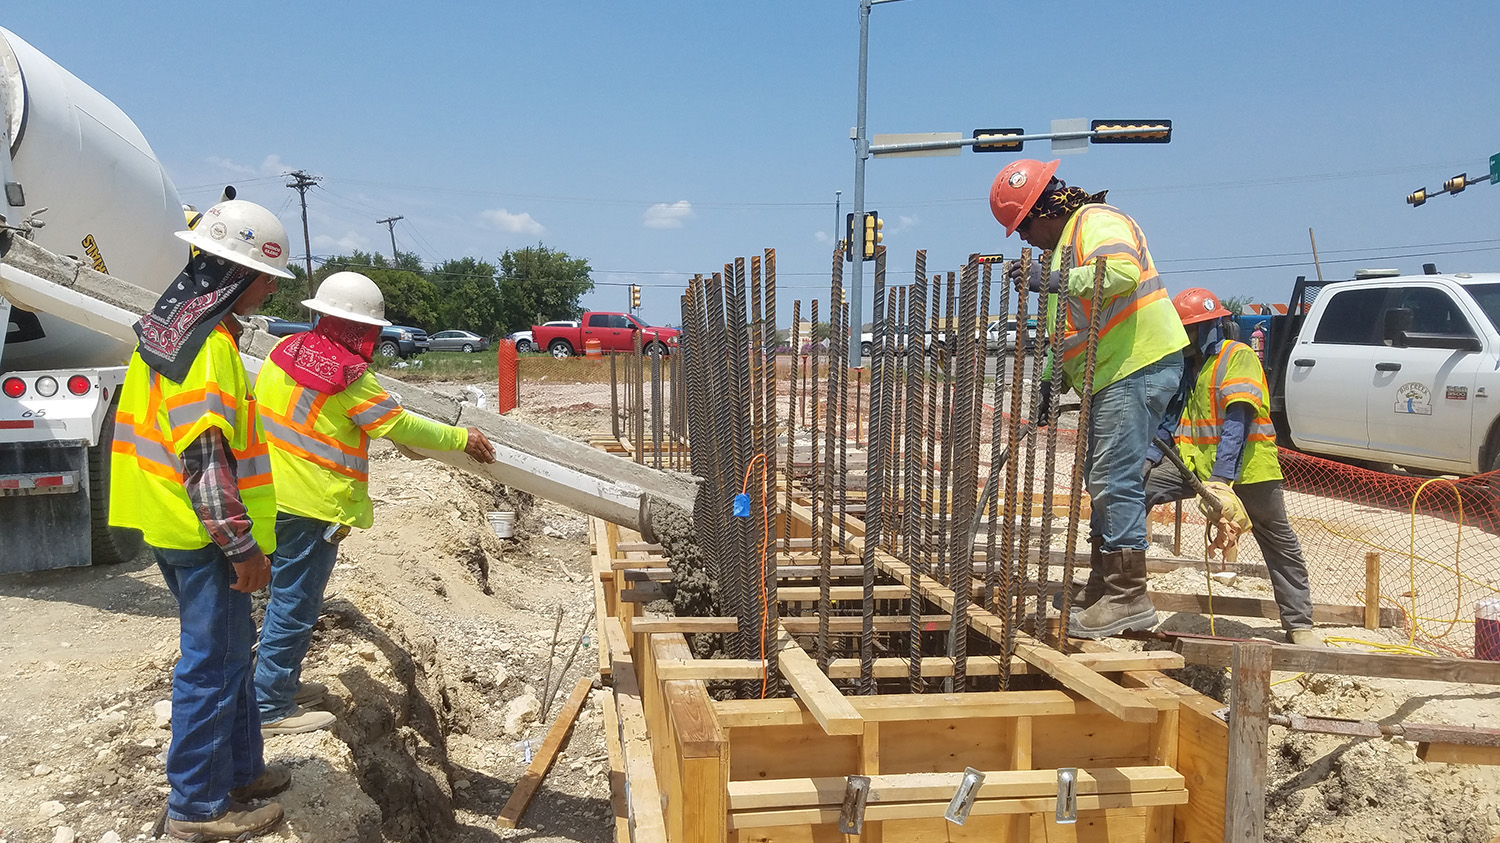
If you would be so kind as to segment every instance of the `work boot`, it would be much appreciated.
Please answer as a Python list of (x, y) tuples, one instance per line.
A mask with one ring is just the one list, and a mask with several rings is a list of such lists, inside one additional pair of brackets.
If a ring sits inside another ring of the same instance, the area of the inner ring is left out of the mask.
[(336, 717), (331, 713), (323, 711), (309, 710), (297, 707), (289, 716), (262, 723), (261, 729), (263, 737), (311, 732), (327, 728), (336, 721)]
[[(1102, 559), (1102, 536), (1091, 536), (1089, 540), (1091, 546), (1089, 575), (1086, 583), (1081, 586), (1072, 582), (1073, 593), (1071, 611), (1075, 613), (1080, 612), (1098, 601), (1104, 590), (1104, 579)], [(1052, 597), (1053, 609), (1062, 610), (1062, 596), (1060, 592)]]
[(1098, 639), (1131, 630), (1149, 630), (1157, 624), (1156, 612), (1147, 594), (1147, 583), (1145, 549), (1105, 552), (1101, 554), (1104, 583), (1102, 596), (1086, 609), (1070, 616), (1067, 633), (1072, 638)]
[(289, 768), (284, 765), (274, 764), (266, 766), (263, 773), (252, 783), (240, 788), (232, 789), (229, 793), (230, 798), (237, 802), (248, 802), (273, 796), (285, 790), (290, 785), (292, 776)]
[(1288, 629), (1286, 635), (1288, 642), (1294, 645), (1320, 647), (1324, 646), (1323, 638), (1317, 631), (1311, 628)]
[(311, 706), (322, 702), (327, 695), (328, 687), (322, 683), (310, 680), (303, 680), (293, 698), (294, 704), (298, 706)]
[(221, 841), (245, 839), (265, 831), (280, 822), (283, 816), (283, 811), (279, 803), (272, 802), (256, 808), (234, 802), (225, 813), (216, 818), (205, 821), (185, 821), (168, 818), (165, 829), (172, 839), (194, 841)]

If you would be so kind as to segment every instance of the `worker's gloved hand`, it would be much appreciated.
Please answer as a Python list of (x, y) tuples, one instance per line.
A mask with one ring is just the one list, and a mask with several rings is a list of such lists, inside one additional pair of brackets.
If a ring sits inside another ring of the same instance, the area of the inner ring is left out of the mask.
[(467, 444), (464, 451), (472, 458), (478, 462), (486, 464), (493, 463), (495, 460), (493, 447), (483, 432), (476, 427), (469, 427)]
[(1039, 398), (1033, 414), (1032, 425), (1039, 428), (1049, 427), (1053, 396), (1052, 381), (1043, 379), (1040, 384)]
[[(1210, 523), (1210, 549), (1226, 550), (1235, 546), (1240, 536), (1251, 529), (1251, 523), (1243, 504), (1235, 494), (1229, 484), (1219, 480), (1210, 480), (1204, 484), (1205, 488), (1218, 499), (1222, 509), (1216, 523)], [(1209, 519), (1214, 517), (1206, 501), (1199, 500), (1199, 508)]]
[(1023, 261), (1011, 261), (1007, 269), (1007, 276), (1011, 283), (1018, 285), (1024, 283), (1031, 292), (1039, 292), (1058, 293), (1061, 287), (1061, 273), (1044, 270), (1045, 264), (1040, 260), (1032, 260), (1023, 268)]

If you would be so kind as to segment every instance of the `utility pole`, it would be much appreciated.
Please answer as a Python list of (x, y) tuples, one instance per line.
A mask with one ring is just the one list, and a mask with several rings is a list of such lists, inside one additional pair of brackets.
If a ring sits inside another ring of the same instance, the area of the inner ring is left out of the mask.
[(377, 224), (386, 224), (390, 232), (392, 251), (392, 267), (395, 267), (397, 260), (397, 252), (396, 243), (394, 237), (394, 222), (404, 219), (404, 217), (399, 215), (386, 218), (388, 219), (376, 220)]
[(310, 239), (308, 230), (306, 194), (307, 189), (319, 182), (321, 177), (313, 176), (299, 169), (287, 175), (294, 180), (285, 185), (299, 192), (301, 203), (302, 222), (304, 231), (305, 265), (310, 296), (316, 292), (312, 287), (312, 271), (310, 249)]

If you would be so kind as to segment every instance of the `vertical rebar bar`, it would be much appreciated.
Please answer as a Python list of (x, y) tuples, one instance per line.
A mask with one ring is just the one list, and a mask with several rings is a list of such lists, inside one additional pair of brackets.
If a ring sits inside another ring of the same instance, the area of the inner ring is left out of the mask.
[(786, 441), (787, 449), (786, 471), (787, 475), (785, 506), (786, 529), (782, 537), (782, 550), (788, 554), (791, 550), (791, 515), (793, 503), (793, 488), (796, 478), (796, 444), (799, 368), (801, 335), (800, 330), (801, 302), (799, 298), (793, 302), (792, 319), (790, 333), (791, 360), (793, 367), (789, 381), (789, 397)]
[(953, 692), (963, 692), (966, 687), (968, 608), (971, 594), (973, 537), (971, 531), (975, 494), (973, 431), (975, 363), (980, 358), (976, 352), (976, 313), (978, 297), (977, 257), (972, 257), (963, 269), (959, 292), (958, 321), (949, 325), (958, 332), (951, 357), (954, 378), (953, 439), (953, 470), (951, 490), (951, 516), (946, 524), (949, 550), (949, 586), (954, 594), (949, 632), (950, 655), (953, 660), (951, 683)]
[[(1050, 566), (1055, 495), (1059, 408), (1061, 401), (1061, 388), (1062, 335), (1065, 324), (1066, 290), (1057, 295), (1045, 297), (1045, 307), (1039, 302), (1037, 321), (1039, 331), (1045, 331), (1049, 339), (1051, 368), (1044, 371), (1050, 376), (1052, 397), (1047, 422), (1045, 451), (1046, 457), (1043, 478), (1042, 509), (1038, 556), (1040, 566)], [(1064, 630), (1067, 620), (1067, 607), (1072, 597), (1072, 571), (1066, 565), (1061, 581), (1063, 608), (1060, 618)], [(1065, 279), (1071, 269), (1072, 247), (1064, 247), (1058, 254), (1061, 277)], [(1038, 635), (1045, 634), (1045, 586), (1038, 589)], [(1044, 350), (1039, 338), (1036, 342), (1034, 371), (1038, 381), (1042, 381)], [(1042, 581), (1050, 568), (1042, 567)]]
[[(829, 648), (828, 621), (830, 610), (832, 527), (835, 512), (833, 496), (835, 441), (836, 373), (845, 363), (837, 354), (835, 338), (840, 334), (838, 315), (842, 296), (842, 281), (843, 263), (842, 256), (836, 248), (833, 257), (829, 305), (829, 318), (830, 332), (828, 336), (827, 397), (818, 424), (822, 425), (824, 436), (823, 462), (820, 467), (822, 502), (822, 548), (819, 560), (819, 583), (817, 657), (820, 667), (826, 672), (831, 659)], [(817, 388), (815, 363), (814, 388)]]
[(653, 468), (661, 470), (661, 452), (663, 440), (663, 410), (662, 353), (650, 354), (651, 386), (651, 399)]
[[(866, 450), (865, 531), (862, 553), (862, 621), (859, 653), (861, 694), (872, 695), (876, 692), (874, 673), (874, 631), (876, 555), (882, 541), (883, 521), (883, 469), (885, 457), (883, 390), (884, 383), (877, 386), (873, 377), (871, 383), (869, 444)], [(885, 316), (885, 247), (876, 247), (872, 309), (872, 348), (871, 371), (876, 371), (875, 356), (884, 357), (887, 328)]]
[[(1082, 377), (1082, 383), (1079, 388), (1081, 399), (1074, 466), (1070, 491), (1072, 496), (1069, 517), (1068, 540), (1064, 563), (1064, 585), (1070, 584), (1076, 562), (1077, 527), (1080, 520), (1079, 502), (1083, 485), (1084, 463), (1093, 420), (1092, 415), (1093, 391), (1098, 342), (1102, 327), (1102, 319), (1104, 311), (1102, 290), (1107, 267), (1105, 258), (1101, 257), (1094, 262), (1095, 272), (1091, 298), (1087, 309), (1088, 321)], [(1065, 587), (1063, 594), (1060, 641), (1067, 636), (1067, 625), (1071, 611), (1071, 589)], [(1063, 257), (1069, 264), (1077, 257), (1065, 253)]]
[(847, 365), (850, 324), (850, 313), (847, 301), (839, 304), (840, 322), (837, 359), (843, 361), (831, 369), (837, 376), (838, 419), (837, 424), (838, 434), (836, 442), (838, 449), (838, 521), (840, 552), (846, 552), (848, 543), (847, 520), (849, 493), (848, 452), (849, 448), (848, 427), (848, 385), (850, 369)]
[(931, 347), (924, 352), (924, 398), (925, 418), (923, 432), (925, 443), (925, 457), (922, 469), (923, 494), (923, 522), (920, 536), (924, 573), (936, 577), (936, 549), (934, 517), (937, 509), (936, 497), (940, 492), (936, 485), (936, 455), (940, 378), (938, 352), (942, 296), (941, 275), (931, 277), (929, 314), (930, 334), (927, 339)]
[(913, 286), (907, 314), (905, 341), (906, 374), (905, 437), (903, 496), (905, 535), (902, 545), (903, 559), (909, 570), (909, 612), (908, 677), (911, 692), (919, 693), (924, 689), (921, 674), (922, 653), (920, 619), (922, 602), (920, 586), (921, 570), (920, 555), (925, 544), (921, 539), (922, 513), (927, 507), (922, 495), (926, 470), (919, 460), (924, 431), (920, 425), (925, 374), (923, 334), (926, 326), (926, 310), (927, 288), (925, 268), (926, 252), (920, 249), (916, 254)]
[[(1012, 376), (1010, 384), (1010, 409), (1006, 424), (1006, 444), (1010, 452), (1005, 468), (1004, 501), (1001, 520), (1002, 542), (1001, 558), (1005, 564), (1002, 580), (1006, 593), (1005, 611), (1011, 615), (1011, 634), (1013, 642), (1014, 627), (1023, 620), (1024, 602), (1023, 584), (1026, 568), (1023, 548), (1019, 556), (1015, 549), (1017, 506), (1017, 490), (1019, 479), (1019, 457), (1015, 450), (1019, 447), (1023, 418), (1023, 388), (1025, 369), (1025, 355), (1017, 352), (1013, 357)], [(1016, 319), (1019, 331), (1028, 318), (1028, 292), (1025, 279), (1031, 262), (1031, 249), (1022, 248), (1018, 273), (1013, 281), (1016, 298)]]

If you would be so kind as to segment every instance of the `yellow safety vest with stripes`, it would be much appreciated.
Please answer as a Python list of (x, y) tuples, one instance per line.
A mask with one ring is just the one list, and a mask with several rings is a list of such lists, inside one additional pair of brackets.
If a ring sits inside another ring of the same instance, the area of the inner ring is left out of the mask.
[(1203, 479), (1208, 479), (1214, 466), (1226, 411), (1235, 402), (1249, 403), (1254, 409), (1254, 417), (1246, 432), (1247, 436), (1240, 462), (1240, 476), (1234, 479), (1241, 483), (1252, 483), (1283, 479), (1277, 452), (1275, 429), (1269, 413), (1268, 391), (1263, 368), (1255, 351), (1244, 343), (1227, 340), (1220, 344), (1218, 352), (1204, 364), (1186, 401), (1175, 437), (1179, 453), (1187, 466)]
[[(1063, 246), (1072, 246), (1076, 265), (1066, 276), (1066, 309), (1062, 337), (1063, 368), (1070, 385), (1081, 389), (1086, 358), (1087, 329), (1095, 304), (1092, 300), (1096, 270), (1092, 262), (1101, 257), (1106, 258), (1106, 275), (1102, 289), (1104, 297), (1101, 330), (1097, 348), (1093, 388), (1095, 392), (1189, 345), (1187, 335), (1155, 268), (1143, 233), (1130, 217), (1110, 206), (1088, 203), (1070, 217), (1051, 256), (1050, 270), (1060, 270)], [(1055, 325), (1058, 296), (1050, 296), (1048, 311), (1048, 329)]]
[(467, 430), (441, 424), (407, 413), (367, 370), (341, 393), (327, 394), (302, 386), (270, 358), (261, 369), (256, 385), (262, 421), (271, 445), (271, 459), (278, 490), (277, 504), (280, 511), (333, 523), (368, 529), (373, 522), (373, 509), (368, 492), (369, 467), (368, 452), (370, 438), (388, 438), (405, 445), (433, 450), (461, 450), (467, 445)]
[(255, 398), (234, 337), (221, 324), (211, 332), (182, 382), (174, 383), (148, 367), (137, 352), (132, 354), (120, 393), (111, 457), (110, 525), (141, 530), (148, 544), (163, 549), (191, 550), (205, 547), (212, 542), (184, 487), (182, 452), (206, 430), (220, 430), (233, 457), (239, 494), (252, 523), (252, 534), (259, 548), (268, 555), (276, 548), (275, 529), (276, 502), (268, 447), (259, 425)]

